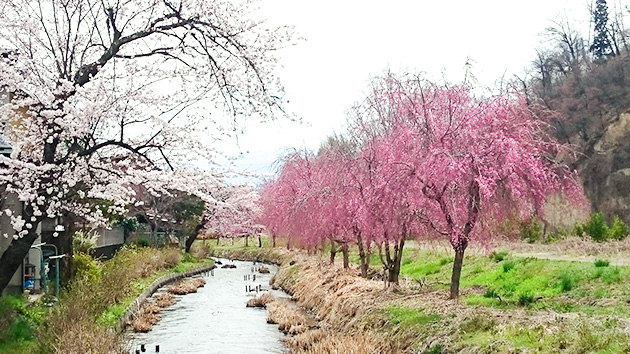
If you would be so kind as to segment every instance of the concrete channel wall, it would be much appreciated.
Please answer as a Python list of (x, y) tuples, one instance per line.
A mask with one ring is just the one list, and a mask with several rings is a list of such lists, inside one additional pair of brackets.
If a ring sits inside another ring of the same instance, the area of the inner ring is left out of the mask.
[(211, 265), (198, 267), (183, 273), (178, 273), (168, 274), (155, 280), (150, 286), (141, 293), (127, 309), (119, 321), (117, 329), (121, 332), (125, 330), (128, 322), (133, 319), (135, 315), (147, 299), (153, 295), (158, 289), (166, 285), (188, 277), (211, 271), (212, 269), (216, 268), (216, 265)]

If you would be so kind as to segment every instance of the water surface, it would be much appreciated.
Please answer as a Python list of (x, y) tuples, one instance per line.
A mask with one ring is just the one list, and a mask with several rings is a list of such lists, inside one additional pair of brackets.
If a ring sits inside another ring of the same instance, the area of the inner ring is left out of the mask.
[[(288, 296), (284, 293), (271, 290), (268, 282), (278, 268), (271, 265), (264, 265), (271, 270), (271, 274), (262, 274), (252, 271), (252, 267), (261, 266), (252, 262), (231, 261), (220, 259), (225, 264), (235, 264), (237, 269), (223, 269), (219, 264), (213, 275), (203, 276), (207, 283), (195, 293), (177, 297), (178, 302), (162, 311), (160, 321), (150, 332), (130, 334), (132, 354), (145, 343), (146, 353), (155, 353), (155, 346), (159, 345), (161, 353), (171, 354), (198, 353), (245, 353), (252, 354), (285, 353), (286, 351), (281, 339), (284, 335), (273, 325), (266, 323), (267, 311), (263, 309), (245, 307), (247, 300), (255, 296), (256, 292), (246, 292), (246, 287), (255, 288), (258, 284), (266, 291), (270, 291), (277, 296)], [(249, 280), (243, 279), (249, 275)], [(252, 280), (255, 274), (256, 280)]]

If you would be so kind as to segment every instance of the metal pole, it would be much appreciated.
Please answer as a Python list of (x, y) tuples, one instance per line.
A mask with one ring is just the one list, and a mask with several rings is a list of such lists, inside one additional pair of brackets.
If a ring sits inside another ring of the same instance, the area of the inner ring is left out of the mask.
[(60, 288), (59, 290), (60, 285), (59, 262), (59, 258), (55, 258), (55, 281), (54, 285), (55, 297), (59, 298), (59, 294)]
[(43, 251), (41, 252), (40, 253), (40, 280), (42, 283), (42, 289), (44, 294), (46, 295), (47, 291), (47, 275), (46, 275), (44, 259), (43, 255)]
[[(59, 295), (59, 262), (58, 251), (57, 247), (53, 244), (44, 244), (46, 245), (42, 245), (42, 247), (46, 246), (50, 246), (54, 248), (55, 254), (54, 258), (55, 260), (55, 270), (54, 289), (55, 295), (58, 299)], [(42, 261), (43, 259), (43, 251), (42, 253)]]

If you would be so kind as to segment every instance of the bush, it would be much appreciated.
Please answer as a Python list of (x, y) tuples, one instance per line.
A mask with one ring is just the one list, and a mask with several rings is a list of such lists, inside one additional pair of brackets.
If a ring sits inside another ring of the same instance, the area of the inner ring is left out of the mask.
[(609, 229), (606, 223), (603, 212), (592, 213), (589, 220), (583, 225), (581, 229), (581, 233), (585, 233), (589, 235), (593, 240), (600, 242), (606, 241), (608, 239)]
[(140, 237), (133, 242), (136, 246), (141, 247), (148, 247), (150, 246), (150, 242), (148, 238), (144, 237)]
[(604, 281), (605, 282), (609, 284), (619, 282), (621, 279), (620, 268), (618, 267), (610, 267), (603, 270), (604, 268), (601, 268), (603, 271), (601, 275), (601, 277)]
[(577, 282), (577, 279), (572, 275), (568, 273), (563, 273), (560, 277), (561, 286), (561, 290), (564, 292), (568, 292), (574, 288)]
[(504, 251), (500, 251), (502, 252), (494, 252), (491, 254), (491, 258), (496, 262), (500, 262), (504, 260), (507, 257), (508, 253)]
[[(164, 268), (172, 267), (179, 258), (179, 249), (169, 249), (137, 248), (125, 246), (110, 260), (101, 264), (82, 254), (75, 255), (75, 259), (80, 276), (75, 277), (69, 286), (62, 294), (61, 301), (52, 309), (46, 325), (38, 335), (46, 353), (128, 353), (124, 338), (111, 329), (99, 324), (99, 319), (104, 317), (105, 312), (113, 306), (123, 304), (125, 299), (135, 295), (137, 291), (135, 285), (140, 278), (149, 276)], [(109, 318), (106, 322), (115, 322), (115, 318)], [(100, 267), (99, 273), (95, 270)]]
[(515, 263), (511, 262), (505, 262), (503, 265), (503, 271), (506, 272), (507, 272), (511, 270), (515, 267)]
[(489, 298), (497, 298), (499, 295), (497, 291), (493, 288), (487, 288), (485, 294), (484, 292), (484, 297)]
[(628, 226), (617, 216), (614, 217), (612, 227), (608, 226), (605, 220), (605, 216), (602, 212), (592, 213), (587, 222), (576, 226), (574, 230), (575, 234), (579, 236), (586, 234), (590, 236), (594, 240), (598, 242), (602, 242), (609, 239), (622, 240), (628, 235)]
[(611, 263), (607, 260), (605, 260), (597, 259), (596, 261), (595, 259), (594, 265), (597, 267), (608, 267), (610, 264)]
[(93, 233), (80, 231), (77, 231), (74, 235), (72, 239), (72, 247), (74, 253), (79, 253), (88, 254), (92, 252), (96, 246), (96, 242), (99, 236), (96, 232)]
[(616, 215), (613, 221), (613, 224), (609, 231), (609, 238), (618, 240), (622, 240), (625, 239), (628, 234), (628, 228), (626, 224), (617, 216)]
[(87, 281), (92, 283), (97, 281), (99, 279), (101, 272), (101, 268), (100, 264), (89, 255), (84, 253), (75, 253), (73, 256), (73, 260), (76, 271), (76, 277), (84, 279)]
[(431, 346), (425, 353), (428, 354), (442, 354), (444, 353), (444, 349), (442, 345), (438, 343)]
[(541, 239), (541, 224), (537, 220), (533, 219), (529, 221), (521, 223), (519, 233), (520, 239), (526, 241), (530, 243), (535, 243)]
[(535, 298), (533, 294), (527, 291), (519, 294), (518, 299), (518, 301), (519, 305), (524, 306), (526, 306), (534, 302), (535, 300)]

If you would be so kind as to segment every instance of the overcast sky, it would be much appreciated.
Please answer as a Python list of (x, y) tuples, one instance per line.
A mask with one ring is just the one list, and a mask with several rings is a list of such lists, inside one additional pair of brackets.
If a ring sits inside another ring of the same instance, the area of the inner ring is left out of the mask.
[[(503, 76), (508, 77), (522, 73), (534, 57), (535, 48), (543, 46), (545, 39), (542, 32), (561, 16), (567, 16), (575, 25), (585, 28), (583, 35), (588, 37), (588, 0), (536, 0), (522, 1), (488, 0), (415, 1), (405, 0), (376, 1), (340, 0), (298, 1), (292, 0), (260, 0), (258, 13), (271, 24), (295, 26), (296, 31), (304, 40), (280, 53), (282, 67), (277, 71), (286, 87), (287, 109), (303, 119), (302, 125), (281, 120), (273, 123), (257, 124), (252, 120), (248, 125), (248, 131), (238, 139), (244, 156), (236, 167), (263, 172), (271, 171), (269, 167), (285, 149), (305, 147), (316, 150), (326, 136), (343, 130), (346, 110), (363, 97), (369, 78), (379, 74), (388, 69), (397, 73), (408, 71), (425, 73), (427, 78), (438, 80), (445, 77), (452, 82), (460, 82), (464, 76), (464, 66), (468, 59), (473, 61), (473, 73), (481, 84), (491, 86)], [(227, 151), (235, 152), (233, 141), (225, 144)], [(609, 8), (614, 8), (613, 0), (609, 0)]]

